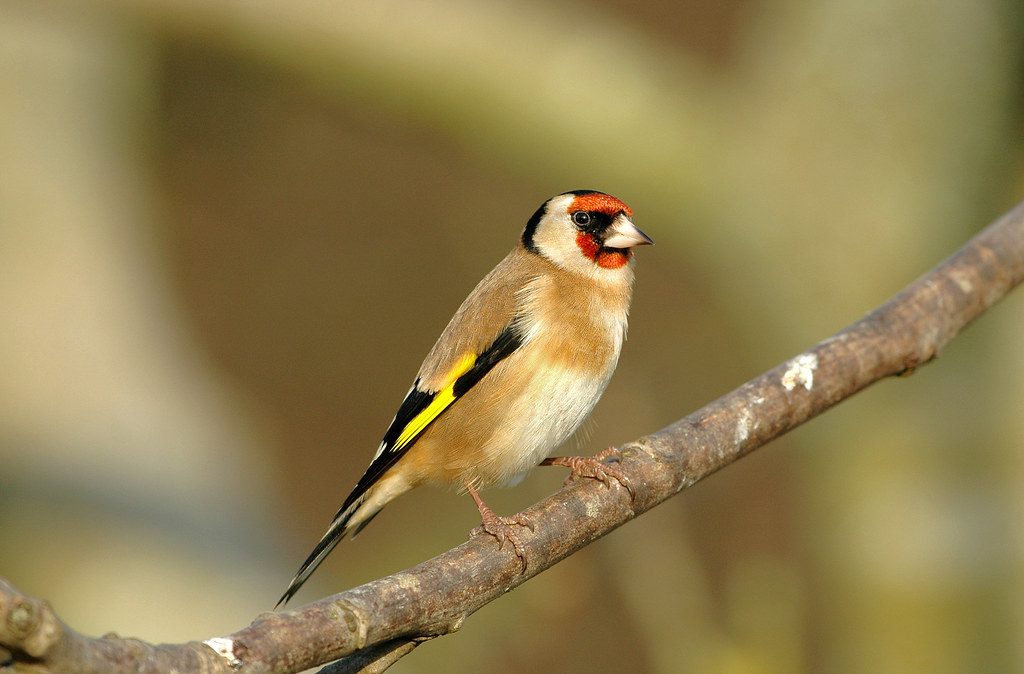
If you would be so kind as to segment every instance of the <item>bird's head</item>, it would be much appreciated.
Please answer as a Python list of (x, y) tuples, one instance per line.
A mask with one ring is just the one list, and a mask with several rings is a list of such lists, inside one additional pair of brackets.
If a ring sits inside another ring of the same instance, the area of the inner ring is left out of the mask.
[(631, 259), (631, 247), (654, 243), (651, 239), (632, 223), (632, 211), (625, 203), (610, 195), (592, 190), (578, 190), (558, 195), (545, 202), (528, 221), (522, 236), (522, 245), (529, 251), (542, 256), (566, 270), (593, 276), (609, 274), (626, 267)]

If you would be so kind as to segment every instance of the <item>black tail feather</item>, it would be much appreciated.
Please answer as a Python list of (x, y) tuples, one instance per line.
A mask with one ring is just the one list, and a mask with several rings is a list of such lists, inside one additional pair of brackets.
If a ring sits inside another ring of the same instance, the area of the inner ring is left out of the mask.
[(299, 590), (309, 577), (346, 534), (348, 522), (358, 507), (354, 507), (334, 521), (329, 529), (321, 539), (300, 567), (287, 589), (275, 606), (275, 609), (288, 602)]

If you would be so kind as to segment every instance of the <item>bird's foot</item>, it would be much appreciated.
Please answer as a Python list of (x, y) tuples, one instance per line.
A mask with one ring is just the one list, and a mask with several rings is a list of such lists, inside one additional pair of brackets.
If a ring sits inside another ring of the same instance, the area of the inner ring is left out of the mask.
[(628, 477), (621, 469), (616, 466), (605, 463), (604, 460), (610, 457), (614, 457), (617, 463), (621, 461), (621, 452), (614, 447), (610, 447), (591, 457), (574, 456), (562, 457), (551, 457), (543, 460), (540, 465), (559, 466), (568, 467), (571, 472), (563, 484), (568, 484), (577, 478), (582, 477), (594, 479), (603, 483), (607, 488), (611, 488), (611, 477), (619, 482), (630, 494), (631, 500), (635, 500), (635, 493)]
[(476, 503), (481, 516), (481, 526), (472, 530), (470, 535), (474, 536), (482, 532), (489, 534), (497, 539), (499, 545), (499, 549), (503, 549), (505, 542), (511, 543), (516, 554), (522, 564), (522, 571), (525, 572), (527, 565), (527, 555), (525, 547), (519, 537), (515, 527), (522, 526), (534, 531), (534, 525), (528, 517), (520, 513), (509, 517), (499, 516), (485, 504), (474, 488), (468, 490)]

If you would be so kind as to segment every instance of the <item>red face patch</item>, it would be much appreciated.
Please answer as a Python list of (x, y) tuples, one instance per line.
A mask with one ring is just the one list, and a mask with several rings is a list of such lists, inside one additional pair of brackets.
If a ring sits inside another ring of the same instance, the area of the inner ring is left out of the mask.
[(587, 258), (595, 261), (600, 249), (600, 245), (596, 241), (593, 236), (585, 232), (578, 232), (576, 239), (576, 244)]
[(633, 212), (625, 203), (618, 199), (609, 195), (601, 193), (591, 193), (575, 197), (567, 209), (570, 214), (579, 211), (594, 211), (604, 213), (613, 217), (623, 211), (627, 216), (632, 217)]
[(610, 269), (619, 268), (625, 265), (629, 260), (630, 250), (605, 249), (603, 251), (593, 236), (585, 232), (578, 232), (576, 239), (577, 245), (586, 257), (592, 260), (601, 267)]
[(619, 268), (627, 264), (631, 255), (631, 251), (627, 249), (623, 250), (613, 249), (615, 250), (606, 250), (599, 252), (596, 261), (600, 267), (612, 269)]

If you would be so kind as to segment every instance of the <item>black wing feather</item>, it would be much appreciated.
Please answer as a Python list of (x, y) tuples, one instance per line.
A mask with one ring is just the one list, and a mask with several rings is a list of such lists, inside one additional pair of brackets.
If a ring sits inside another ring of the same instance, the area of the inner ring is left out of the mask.
[[(329, 528), (302, 565), (277, 605), (287, 602), (299, 589), (322, 561), (345, 535), (348, 529), (348, 522), (357, 510), (354, 506), (388, 469), (394, 465), (417, 440), (419, 435), (397, 451), (394, 448), (402, 432), (415, 417), (430, 405), (438, 393), (421, 390), (418, 378), (401, 405), (395, 418), (385, 434), (382, 442), (383, 448), (360, 479), (339, 510)], [(524, 342), (524, 338), (514, 321), (503, 330), (491, 344), (477, 356), (472, 366), (452, 384), (452, 392), (456, 399), (437, 415), (443, 414), (500, 362), (516, 351)], [(376, 513), (354, 530), (353, 536), (374, 518)]]
[[(337, 513), (335, 519), (351, 506), (391, 468), (416, 442), (416, 438), (400, 449), (394, 450), (395, 444), (406, 426), (433, 401), (437, 392), (424, 391), (419, 388), (421, 380), (417, 379), (383, 438), (383, 450), (369, 466)], [(498, 336), (476, 359), (472, 367), (454, 382), (453, 393), (455, 400), (433, 420), (431, 424), (453, 407), (462, 396), (474, 386), (499, 363), (517, 350), (525, 342), (521, 332), (513, 321)]]
[(334, 519), (338, 518), (370, 488), (408, 449), (415, 441), (410, 443), (400, 451), (392, 451), (395, 444), (403, 429), (421, 412), (426, 409), (436, 396), (436, 392), (423, 391), (419, 387), (421, 379), (417, 378), (412, 388), (400, 406), (399, 410), (384, 436), (382, 441), (383, 449), (366, 470), (340, 508)]

